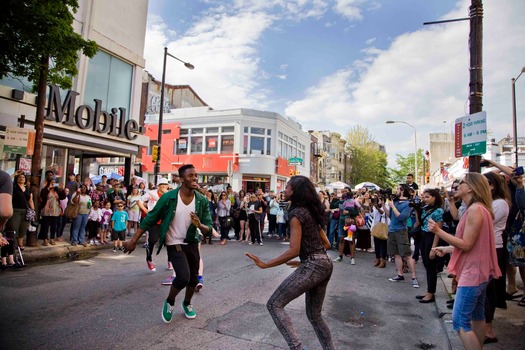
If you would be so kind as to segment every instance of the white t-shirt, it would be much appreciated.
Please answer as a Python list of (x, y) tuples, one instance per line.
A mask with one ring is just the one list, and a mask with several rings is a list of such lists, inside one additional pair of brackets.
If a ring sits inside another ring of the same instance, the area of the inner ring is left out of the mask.
[(497, 199), (493, 201), (492, 206), (494, 214), (494, 226), (495, 242), (496, 248), (503, 248), (503, 241), (502, 234), (505, 229), (506, 225), (507, 218), (509, 213), (509, 207), (506, 201), (502, 199)]
[(383, 214), (380, 213), (375, 206), (373, 206), (372, 213), (373, 220), (372, 223), (371, 228), (380, 221), (384, 223), (389, 224), (390, 222), (390, 218), (388, 218), (384, 209), (383, 207)]
[(139, 199), (143, 202), (141, 203), (146, 203), (146, 206), (149, 212), (152, 210), (159, 199), (159, 195), (157, 190), (149, 190)]
[(184, 241), (186, 237), (187, 231), (191, 223), (191, 218), (190, 213), (195, 211), (195, 195), (189, 205), (185, 205), (180, 196), (180, 192), (179, 191), (177, 201), (177, 205), (174, 217), (170, 224), (167, 234), (165, 242), (166, 245), (186, 244)]

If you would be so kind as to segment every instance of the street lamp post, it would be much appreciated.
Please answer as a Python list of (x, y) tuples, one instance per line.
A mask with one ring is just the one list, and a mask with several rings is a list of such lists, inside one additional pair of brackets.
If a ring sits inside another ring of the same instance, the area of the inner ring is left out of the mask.
[(185, 67), (191, 70), (195, 68), (191, 63), (185, 62), (174, 56), (168, 53), (168, 48), (164, 46), (164, 54), (163, 63), (162, 78), (161, 87), (160, 106), (158, 127), (158, 135), (157, 139), (158, 147), (158, 155), (154, 167), (154, 182), (156, 186), (158, 179), (158, 174), (160, 170), (161, 150), (162, 133), (163, 123), (164, 101), (165, 76), (166, 72), (166, 67), (167, 55), (183, 63)]
[(515, 162), (515, 167), (518, 167), (518, 153), (517, 132), (517, 125), (516, 106), (515, 85), (516, 82), (519, 78), (525, 71), (525, 67), (523, 67), (520, 73), (516, 78), (512, 78), (511, 80), (512, 84), (512, 98), (513, 126), (514, 142)]
[(416, 181), (420, 181), (420, 179), (418, 177), (418, 168), (417, 155), (418, 151), (417, 142), (417, 136), (416, 129), (412, 124), (402, 121), (397, 121), (390, 120), (386, 121), (386, 124), (390, 124), (399, 123), (404, 124), (409, 126), (413, 129), (414, 133), (415, 155), (414, 153), (415, 171), (415, 175)]

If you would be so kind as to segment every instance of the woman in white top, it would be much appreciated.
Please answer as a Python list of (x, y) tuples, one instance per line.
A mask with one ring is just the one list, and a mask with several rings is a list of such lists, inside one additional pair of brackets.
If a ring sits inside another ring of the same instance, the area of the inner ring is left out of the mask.
[(127, 199), (128, 215), (129, 218), (128, 223), (128, 231), (130, 235), (134, 234), (137, 228), (140, 221), (140, 208), (138, 204), (142, 197), (139, 192), (139, 190), (137, 187), (133, 187), (130, 194)]
[[(385, 214), (384, 209), (384, 199), (374, 194), (371, 199), (372, 207), (372, 222), (371, 229), (379, 222), (385, 223), (388, 225), (390, 221), (389, 217)], [(376, 258), (374, 261), (374, 267), (382, 268), (386, 268), (387, 254), (387, 240), (384, 240), (373, 237)]]
[(499, 267), (502, 273), (501, 277), (497, 279), (491, 279), (488, 284), (486, 292), (485, 307), (485, 320), (486, 330), (485, 343), (498, 342), (492, 326), (492, 322), (494, 318), (495, 307), (506, 309), (506, 301), (505, 297), (506, 287), (506, 268), (507, 264), (506, 257), (506, 249), (504, 246), (503, 234), (506, 227), (506, 223), (510, 208), (511, 198), (509, 191), (504, 178), (500, 175), (493, 172), (484, 174), (490, 185), (493, 202), (492, 207), (494, 214), (494, 229), (496, 249)]

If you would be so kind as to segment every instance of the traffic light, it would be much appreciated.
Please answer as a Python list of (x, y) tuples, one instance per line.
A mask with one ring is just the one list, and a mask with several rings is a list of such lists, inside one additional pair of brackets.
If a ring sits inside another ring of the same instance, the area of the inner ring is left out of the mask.
[(152, 148), (152, 160), (153, 162), (157, 162), (159, 158), (159, 146), (157, 145), (153, 145)]
[(429, 184), (430, 182), (430, 173), (427, 172), (425, 176), (425, 184)]

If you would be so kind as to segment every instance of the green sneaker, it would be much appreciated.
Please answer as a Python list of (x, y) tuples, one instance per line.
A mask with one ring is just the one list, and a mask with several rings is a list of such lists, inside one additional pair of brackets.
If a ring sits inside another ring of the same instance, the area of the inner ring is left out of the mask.
[(196, 317), (196, 313), (194, 310), (192, 305), (190, 304), (186, 306), (186, 304), (185, 306), (183, 301), (181, 305), (187, 319), (192, 319)]
[(172, 314), (174, 306), (170, 305), (166, 299), (161, 313), (162, 317), (162, 318), (165, 323), (171, 323), (172, 319)]

